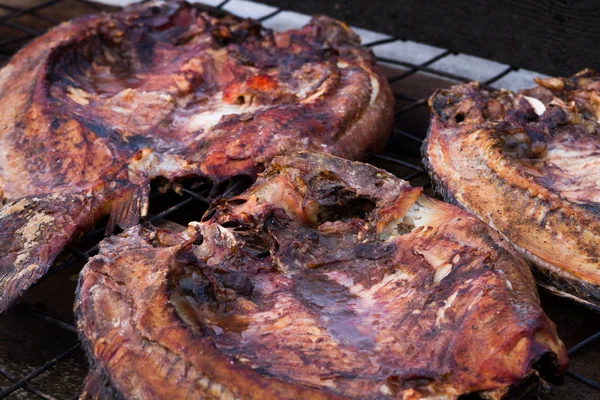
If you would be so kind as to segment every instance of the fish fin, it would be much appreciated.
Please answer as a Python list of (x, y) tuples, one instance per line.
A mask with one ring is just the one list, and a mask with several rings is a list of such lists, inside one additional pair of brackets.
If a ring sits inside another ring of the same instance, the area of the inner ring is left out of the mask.
[(130, 186), (119, 192), (119, 196), (113, 199), (109, 220), (106, 228), (105, 235), (111, 235), (117, 225), (123, 229), (129, 228), (138, 224), (140, 216), (147, 213), (148, 194), (149, 188), (138, 186)]
[(75, 236), (94, 222), (98, 211), (94, 204), (93, 198), (80, 194), (67, 194), (63, 195), (48, 195), (30, 196), (8, 202), (0, 208), (0, 284), (0, 314), (9, 307), (31, 286), (45, 274), (56, 258)]

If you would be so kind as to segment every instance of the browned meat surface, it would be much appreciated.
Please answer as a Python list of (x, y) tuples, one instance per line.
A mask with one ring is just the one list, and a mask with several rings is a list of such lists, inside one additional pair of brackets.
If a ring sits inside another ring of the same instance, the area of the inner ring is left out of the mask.
[(448, 90), (439, 90), (429, 99), (433, 114), (427, 141), (423, 149), (429, 171), (444, 197), (470, 211), (499, 231), (530, 261), (536, 266), (546, 285), (556, 292), (600, 310), (600, 74), (590, 71), (584, 71), (571, 78), (551, 78), (537, 81), (539, 87), (514, 94), (508, 91), (490, 92), (483, 90), (475, 83), (456, 86)]
[(342, 23), (325, 17), (317, 17), (300, 30), (276, 33), (263, 29), (257, 22), (230, 17), (217, 18), (201, 13), (188, 4), (173, 1), (153, 1), (117, 13), (87, 16), (56, 27), (21, 50), (0, 73), (0, 253), (0, 313), (43, 274), (57, 255), (78, 233), (104, 215), (111, 213), (111, 225), (131, 226), (146, 212), (149, 181), (160, 176), (172, 181), (184, 177), (200, 177), (217, 183), (238, 175), (255, 176), (274, 155), (307, 148), (354, 159), (363, 157), (368, 149), (384, 146), (391, 127), (393, 98), (385, 79), (375, 70), (373, 54), (360, 46), (358, 36)]
[(544, 379), (559, 380), (567, 364), (566, 350), (539, 304), (535, 283), (527, 264), (508, 243), (481, 221), (458, 208), (430, 198), (406, 182), (372, 166), (314, 153), (276, 158), (252, 187), (240, 196), (213, 205), (201, 222), (194, 222), (183, 232), (135, 227), (101, 242), (100, 253), (89, 262), (81, 274), (76, 305), (77, 326), (97, 375), (89, 380), (84, 397), (95, 397), (100, 375), (124, 398), (315, 398), (455, 398), (471, 392), (495, 400), (523, 381), (541, 374)]

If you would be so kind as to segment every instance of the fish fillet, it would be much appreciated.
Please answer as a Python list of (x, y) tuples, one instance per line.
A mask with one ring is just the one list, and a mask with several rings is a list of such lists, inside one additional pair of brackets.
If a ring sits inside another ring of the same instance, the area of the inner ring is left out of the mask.
[(368, 150), (384, 147), (391, 128), (393, 97), (385, 79), (376, 71), (373, 54), (359, 45), (359, 37), (341, 22), (318, 16), (301, 29), (277, 33), (261, 27), (257, 22), (231, 16), (213, 17), (182, 1), (152, 1), (125, 8), (122, 12), (86, 16), (55, 27), (20, 50), (0, 73), (0, 296), (0, 313), (44, 274), (65, 245), (100, 218), (110, 213), (109, 232), (114, 225), (133, 226), (147, 211), (150, 180), (159, 177), (172, 181), (190, 176), (218, 183), (240, 175), (255, 177), (274, 156), (296, 150), (318, 150), (352, 159), (364, 157)]

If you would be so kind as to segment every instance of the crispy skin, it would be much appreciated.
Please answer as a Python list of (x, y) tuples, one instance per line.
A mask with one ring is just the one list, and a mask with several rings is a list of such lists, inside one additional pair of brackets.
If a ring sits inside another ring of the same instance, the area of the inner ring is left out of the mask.
[(101, 242), (99, 255), (90, 260), (81, 274), (76, 303), (77, 326), (96, 373), (83, 397), (94, 397), (102, 375), (123, 398), (359, 398), (394, 398), (415, 399), (426, 395), (453, 398), (473, 392), (494, 400), (503, 396), (513, 386), (536, 375), (537, 367), (547, 380), (559, 380), (567, 364), (566, 351), (552, 324), (539, 305), (535, 283), (527, 264), (509, 244), (483, 222), (458, 208), (430, 198), (406, 182), (372, 166), (314, 153), (301, 153), (295, 156), (278, 157), (244, 195), (215, 204), (201, 223), (193, 222), (185, 232), (133, 228)]
[(537, 81), (540, 86), (516, 94), (506, 91), (491, 93), (480, 88), (476, 83), (456, 86), (448, 90), (440, 90), (431, 97), (430, 103), (433, 113), (426, 143), (423, 148), (427, 168), (442, 195), (478, 216), (500, 232), (534, 265), (544, 280), (556, 292), (600, 310), (600, 187), (598, 179), (600, 172), (600, 75), (591, 71), (584, 71), (571, 78), (552, 78)]
[[(199, 12), (186, 3), (166, 1), (132, 6), (117, 14), (92, 15), (59, 25), (20, 51), (0, 73), (0, 198), (4, 205), (0, 212), (0, 312), (6, 309), (23, 291), (39, 278), (73, 236), (103, 216), (111, 212), (111, 225), (133, 226), (146, 211), (150, 179), (161, 177), (171, 180), (194, 176), (218, 182), (240, 175), (255, 176), (274, 155), (310, 148), (353, 159), (363, 157), (367, 150), (385, 145), (391, 127), (393, 98), (387, 83), (375, 69), (373, 54), (360, 46), (358, 37), (343, 23), (324, 17), (316, 17), (300, 30), (277, 33), (262, 29), (256, 22), (229, 16), (218, 19)], [(23, 233), (28, 225), (36, 225), (35, 232)]]

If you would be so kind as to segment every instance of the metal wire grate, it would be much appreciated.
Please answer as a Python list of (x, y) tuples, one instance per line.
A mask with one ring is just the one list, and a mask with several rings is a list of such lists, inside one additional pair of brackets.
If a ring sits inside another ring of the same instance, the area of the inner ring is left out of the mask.
[[(446, 50), (424, 62), (416, 64), (385, 57), (377, 58), (392, 84), (397, 102), (395, 115), (396, 123), (388, 148), (383, 153), (370, 155), (369, 162), (389, 170), (402, 178), (423, 186), (430, 187), (421, 165), (419, 151), (427, 126), (427, 116), (426, 101), (433, 88), (426, 85), (418, 86), (424, 76), (439, 85), (441, 79), (445, 85), (471, 81), (469, 77), (457, 75), (431, 67), (437, 62), (456, 53), (450, 50)], [(17, 49), (55, 24), (85, 12), (94, 12), (107, 8), (85, 0), (47, 0), (28, 7), (14, 7), (0, 4), (0, 35), (5, 37), (0, 42), (0, 60), (8, 60)], [(18, 398), (41, 398), (50, 400), (58, 398), (37, 387), (36, 378), (49, 372), (82, 351), (74, 333), (76, 327), (54, 315), (27, 304), (20, 304), (12, 313), (50, 325), (74, 339), (67, 348), (40, 365), (18, 376), (6, 369), (0, 356), (0, 376), (10, 383), (7, 387), (0, 387), (0, 399), (19, 394)], [(204, 186), (195, 187), (191, 185), (181, 188), (182, 195), (164, 194), (154, 191), (151, 196), (151, 214), (145, 222), (159, 222), (166, 219), (175, 222), (186, 222), (192, 219), (199, 219), (208, 205), (211, 188)], [(49, 277), (71, 270), (75, 274), (84, 262), (96, 253), (105, 228), (101, 223), (95, 230), (85, 236), (77, 245), (70, 247), (51, 270), (41, 285), (45, 284)], [(569, 354), (573, 359), (582, 354), (600, 339), (600, 331), (571, 347)], [(585, 385), (600, 392), (600, 383), (584, 374), (569, 370), (567, 378)], [(484, 87), (493, 88), (494, 84), (511, 72), (518, 71), (518, 67), (510, 66), (483, 82)], [(242, 181), (233, 181), (223, 190), (224, 195), (239, 193), (245, 187)], [(400, 40), (391, 38), (374, 41), (365, 45), (373, 48)], [(284, 10), (277, 10), (259, 19), (265, 21), (275, 17)], [(418, 96), (405, 89), (416, 86), (421, 88)], [(65, 398), (78, 398), (79, 392), (75, 391)], [(58, 6), (62, 11), (57, 18), (53, 12)], [(220, 8), (230, 2), (225, 0), (215, 8)], [(420, 119), (420, 124), (406, 122)], [(81, 388), (81, 381), (74, 386)], [(195, 218), (189, 218), (190, 212)], [(600, 395), (597, 391), (594, 396)]]

